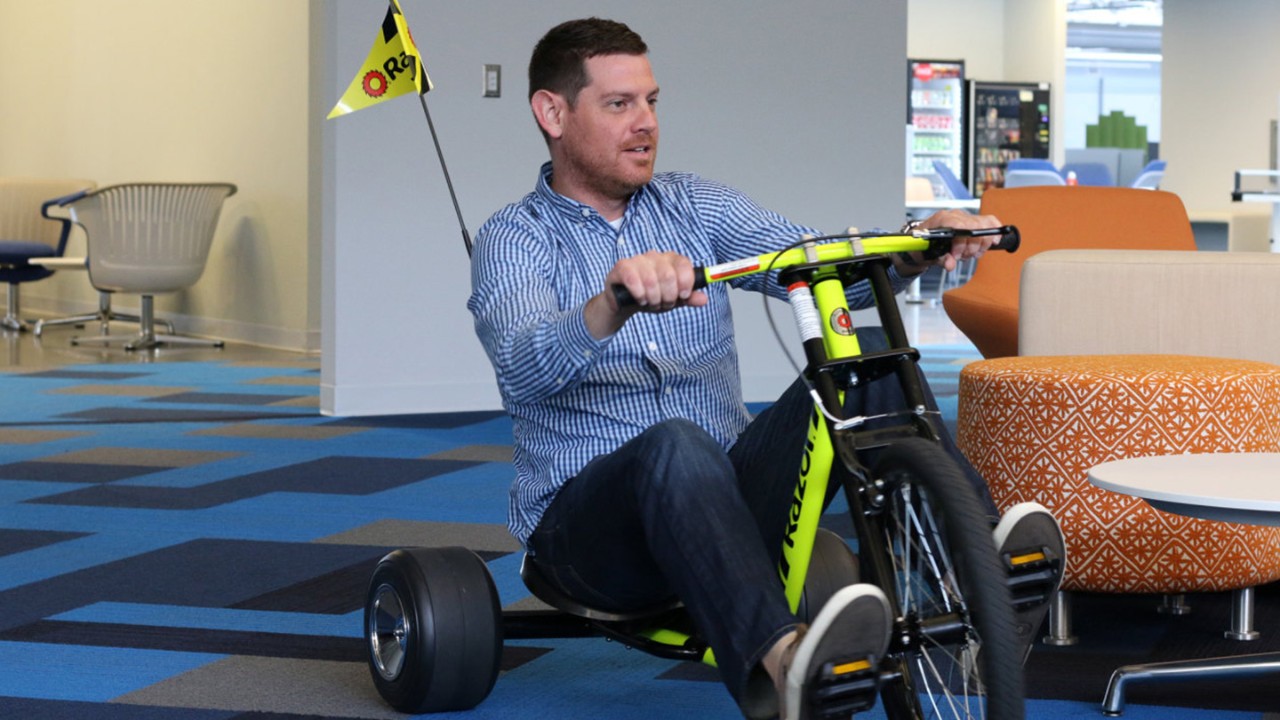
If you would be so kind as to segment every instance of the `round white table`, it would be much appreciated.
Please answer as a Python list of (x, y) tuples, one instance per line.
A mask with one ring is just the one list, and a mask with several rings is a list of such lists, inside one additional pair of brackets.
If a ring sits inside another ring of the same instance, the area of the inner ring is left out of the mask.
[[(1156, 509), (1204, 519), (1262, 525), (1280, 525), (1280, 453), (1224, 453), (1159, 456), (1125, 459), (1100, 464), (1089, 470), (1089, 481), (1102, 489), (1143, 498)], [(1123, 712), (1125, 686), (1128, 682), (1157, 679), (1176, 680), (1188, 677), (1203, 678), (1236, 678), (1280, 671), (1280, 653), (1257, 654), (1124, 666), (1113, 672), (1103, 702), (1103, 714), (1116, 717)]]

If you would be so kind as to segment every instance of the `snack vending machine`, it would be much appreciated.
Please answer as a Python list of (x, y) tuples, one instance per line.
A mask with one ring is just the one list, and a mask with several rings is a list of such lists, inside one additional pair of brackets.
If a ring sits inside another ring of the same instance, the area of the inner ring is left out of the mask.
[(986, 190), (1003, 186), (1005, 168), (1009, 160), (1021, 158), (1050, 158), (1050, 87), (1048, 83), (1021, 83), (975, 81), (968, 81), (968, 106), (971, 110), (968, 132), (968, 155), (970, 159), (969, 186), (976, 198)]

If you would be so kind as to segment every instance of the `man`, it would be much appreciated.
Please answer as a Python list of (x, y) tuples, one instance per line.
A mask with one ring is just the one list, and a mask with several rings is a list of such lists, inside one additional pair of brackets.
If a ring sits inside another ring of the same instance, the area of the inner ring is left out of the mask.
[[(726, 686), (749, 717), (810, 717), (806, 688), (829, 661), (883, 656), (893, 616), (881, 591), (871, 585), (854, 585), (837, 593), (807, 629), (790, 612), (775, 569), (811, 403), (800, 382), (755, 420), (743, 406), (728, 298), (724, 283), (695, 291), (693, 267), (761, 253), (816, 230), (792, 224), (732, 189), (687, 173), (654, 173), (659, 136), (656, 109), (659, 92), (642, 38), (620, 23), (592, 18), (559, 24), (538, 42), (530, 63), (530, 106), (551, 153), (533, 194), (495, 214), (478, 232), (473, 261), (473, 294), (468, 303), (514, 424), (516, 479), (511, 492), (510, 528), (558, 589), (590, 606), (608, 610), (638, 609), (677, 595), (713, 649)], [(892, 381), (849, 393), (847, 404), (863, 414), (901, 407), (900, 393)], [(979, 228), (997, 226), (997, 219), (945, 211), (926, 220), (925, 227)], [(1002, 522), (1001, 535), (1058, 529), (1046, 512), (1023, 510), (1024, 522)], [(941, 260), (948, 268), (989, 248), (990, 238), (964, 238)], [(928, 266), (917, 259), (899, 257), (890, 276), (900, 289)], [(734, 281), (734, 286), (786, 297), (768, 277), (758, 275)], [(849, 291), (854, 307), (872, 303), (865, 282)], [(637, 302), (621, 307), (610, 289), (620, 284)], [(863, 348), (881, 340), (868, 333)]]

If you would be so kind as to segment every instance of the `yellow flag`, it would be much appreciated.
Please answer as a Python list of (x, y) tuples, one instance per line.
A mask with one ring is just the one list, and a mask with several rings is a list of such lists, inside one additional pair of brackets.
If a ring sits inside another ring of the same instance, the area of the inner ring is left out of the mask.
[(391, 0), (381, 28), (363, 65), (341, 98), (327, 117), (329, 119), (357, 111), (386, 100), (411, 92), (422, 94), (433, 88), (400, 7), (399, 0)]

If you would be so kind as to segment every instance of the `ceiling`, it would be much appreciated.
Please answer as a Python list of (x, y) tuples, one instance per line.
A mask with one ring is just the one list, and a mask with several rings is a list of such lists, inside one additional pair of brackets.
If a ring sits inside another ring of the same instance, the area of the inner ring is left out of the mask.
[(1161, 46), (1162, 0), (1068, 0), (1067, 18), (1068, 24), (1068, 47), (1101, 53), (1159, 55)]

